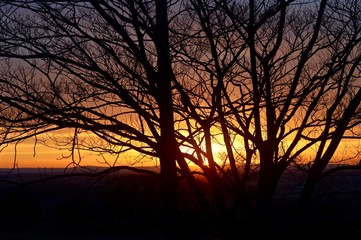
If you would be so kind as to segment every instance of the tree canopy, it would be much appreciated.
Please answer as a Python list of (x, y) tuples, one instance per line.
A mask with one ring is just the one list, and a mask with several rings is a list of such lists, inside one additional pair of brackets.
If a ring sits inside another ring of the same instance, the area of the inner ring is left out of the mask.
[[(357, 0), (343, 1), (315, 1), (281, 0), (277, 1), (207, 0), (130, 1), (126, 0), (76, 1), (24, 1), (0, 1), (0, 98), (1, 144), (6, 145), (62, 129), (72, 130), (70, 138), (54, 138), (59, 148), (66, 146), (70, 151), (73, 163), (82, 165), (74, 158), (80, 148), (99, 154), (115, 154), (121, 160), (124, 152), (132, 150), (143, 156), (159, 159), (165, 202), (171, 217), (177, 211), (178, 199), (177, 186), (180, 176), (184, 176), (194, 191), (205, 212), (215, 214), (214, 208), (222, 210), (228, 207), (225, 199), (232, 198), (234, 203), (231, 208), (252, 206), (245, 187), (252, 179), (257, 178), (257, 214), (259, 221), (268, 221), (272, 207), (273, 194), (282, 175), (287, 168), (296, 166), (308, 172), (299, 202), (300, 207), (306, 207), (313, 190), (330, 163), (342, 163), (346, 160), (358, 161), (359, 149), (355, 144), (354, 153), (334, 158), (344, 139), (360, 140), (361, 64), (361, 6)], [(198, 185), (190, 165), (198, 167), (197, 173), (206, 177), (213, 189), (214, 201), (208, 201)], [(220, 153), (215, 150), (217, 146), (222, 148)]]

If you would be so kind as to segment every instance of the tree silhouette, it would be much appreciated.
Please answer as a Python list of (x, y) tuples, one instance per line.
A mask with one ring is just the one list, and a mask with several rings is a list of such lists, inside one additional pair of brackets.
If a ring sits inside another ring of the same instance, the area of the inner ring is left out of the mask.
[[(360, 29), (358, 25), (360, 18), (360, 6), (355, 0), (342, 4), (331, 1), (323, 1), (312, 3), (293, 1), (263, 2), (225, 1), (190, 1), (189, 9), (192, 19), (180, 24), (188, 26), (184, 35), (185, 47), (180, 50), (180, 61), (190, 68), (186, 74), (193, 73), (193, 78), (198, 78), (202, 87), (199, 91), (189, 90), (184, 98), (197, 99), (193, 104), (191, 100), (185, 101), (185, 106), (202, 129), (194, 131), (204, 133), (204, 141), (207, 157), (212, 155), (211, 146), (206, 144), (212, 137), (209, 130), (210, 126), (220, 129), (227, 153), (226, 164), (229, 168), (231, 177), (225, 180), (233, 186), (234, 194), (245, 205), (245, 184), (250, 181), (254, 159), (259, 161), (257, 196), (258, 219), (256, 224), (260, 227), (260, 234), (268, 235), (272, 220), (273, 196), (280, 178), (286, 169), (294, 163), (298, 163), (310, 149), (315, 149), (315, 154), (311, 154), (310, 169), (300, 200), (301, 210), (308, 201), (325, 168), (330, 162), (343, 138), (359, 138), (360, 99)], [(208, 157), (209, 169), (216, 168), (213, 157)], [(237, 147), (236, 136), (240, 136), (243, 141), (241, 147)], [(217, 173), (221, 176), (226, 174), (221, 167), (217, 165)], [(236, 163), (236, 154), (244, 163)]]
[[(103, 1), (1, 1), (0, 52), (1, 61), (0, 94), (1, 111), (0, 115), (2, 144), (12, 143), (62, 129), (72, 129), (73, 133), (67, 144), (73, 158), (77, 149), (91, 150), (97, 153), (111, 153), (117, 155), (132, 150), (142, 155), (159, 159), (164, 201), (170, 230), (176, 231), (179, 205), (178, 186), (179, 176), (184, 176), (207, 216), (227, 218), (227, 208), (257, 208), (256, 223), (265, 237), (271, 231), (273, 196), (282, 175), (287, 168), (305, 163), (305, 154), (310, 159), (304, 170), (309, 172), (299, 200), (299, 209), (305, 209), (315, 188), (344, 138), (359, 138), (361, 92), (360, 87), (360, 4), (355, 0), (343, 2), (321, 0), (313, 2), (291, 0), (263, 1), (190, 0), (186, 1)], [(199, 173), (206, 177), (212, 188), (212, 200), (208, 201), (189, 166), (189, 162), (200, 168)], [(252, 205), (246, 185), (257, 178), (256, 204)], [(224, 147), (224, 154), (218, 157), (214, 149), (215, 142)], [(97, 140), (81, 139), (81, 133), (95, 136)], [(226, 204), (232, 198), (232, 207)], [(73, 159), (72, 165), (81, 164)]]
[(89, 145), (96, 151), (121, 153), (133, 148), (141, 154), (159, 157), (165, 207), (168, 218), (169, 228), (175, 228), (178, 208), (177, 175), (176, 164), (178, 149), (174, 134), (171, 80), (172, 75), (168, 39), (168, 9), (171, 4), (166, 1), (143, 2), (129, 1), (108, 1), (42, 2), (14, 1), (2, 4), (1, 57), (9, 59), (9, 66), (13, 63), (10, 59), (19, 59), (27, 64), (31, 69), (21, 66), (17, 69), (4, 72), (1, 79), (2, 105), (3, 143), (18, 141), (42, 133), (64, 128), (74, 129), (73, 137), (70, 143), (72, 150), (86, 146), (82, 144), (78, 137), (82, 131), (90, 132), (109, 144), (104, 146)]

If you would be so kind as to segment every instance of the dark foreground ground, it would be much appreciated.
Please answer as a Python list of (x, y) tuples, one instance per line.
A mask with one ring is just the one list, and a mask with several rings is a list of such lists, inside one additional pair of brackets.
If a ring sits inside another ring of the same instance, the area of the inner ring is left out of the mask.
[[(144, 175), (127, 172), (121, 174), (111, 175), (101, 179), (97, 177), (80, 177), (64, 178), (21, 187), (0, 181), (0, 240), (62, 240), (72, 239), (76, 240), (151, 239), (167, 239), (164, 234), (159, 181), (154, 176)], [(276, 217), (274, 221), (274, 228), (277, 239), (361, 239), (361, 172), (349, 172), (344, 176), (332, 176), (321, 183), (313, 200), (313, 204), (308, 213), (301, 217), (294, 214), (293, 205), (301, 186), (301, 176), (293, 173), (285, 176), (281, 183), (276, 195)], [(251, 239), (257, 228), (248, 222), (247, 213), (240, 210), (235, 219), (230, 221), (229, 219), (219, 223), (219, 227), (207, 227), (200, 213), (194, 208), (195, 204), (190, 193), (185, 190), (182, 194), (182, 201), (181, 208), (183, 215), (183, 221), (180, 227), (181, 239)], [(38, 170), (24, 170), (20, 175), (14, 172), (9, 176), (5, 170), (0, 170), (0, 180), (13, 181), (27, 181), (60, 173), (55, 171), (50, 173)], [(254, 194), (254, 187), (251, 183), (248, 187), (250, 195)]]

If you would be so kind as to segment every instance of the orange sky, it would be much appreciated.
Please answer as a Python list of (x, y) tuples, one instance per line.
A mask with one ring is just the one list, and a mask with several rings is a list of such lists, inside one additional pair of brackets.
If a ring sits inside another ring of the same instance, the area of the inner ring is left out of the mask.
[[(65, 168), (71, 161), (71, 159), (61, 159), (63, 155), (67, 155), (69, 153), (64, 150), (62, 151), (41, 145), (37, 145), (35, 155), (34, 154), (34, 143), (28, 140), (17, 146), (16, 167), (23, 168)], [(338, 152), (334, 155), (336, 160), (346, 155), (355, 156), (353, 163), (358, 162), (357, 151), (360, 150), (361, 140), (345, 140), (340, 146)], [(0, 154), (0, 168), (12, 168), (14, 165), (14, 153), (15, 147), (12, 145), (3, 150)], [(84, 152), (83, 155), (86, 156), (81, 163), (82, 166), (107, 166), (104, 164), (97, 162), (102, 160), (100, 156), (91, 155)], [(127, 153), (120, 159), (124, 160), (119, 164), (128, 165), (134, 162), (137, 156), (135, 153)], [(139, 166), (153, 166), (158, 164), (153, 159), (147, 159), (141, 164), (136, 165)], [(218, 154), (223, 151), (221, 145), (214, 144), (213, 147), (215, 152), (214, 156), (217, 157)], [(106, 156), (107, 160), (112, 164), (114, 159), (114, 156)], [(308, 153), (312, 154), (312, 148)], [(182, 151), (186, 151), (184, 148)]]
[[(35, 149), (35, 155), (34, 152), (34, 143), (30, 140), (26, 140), (28, 141), (19, 144), (16, 148), (17, 151), (16, 156), (16, 167), (23, 168), (63, 168), (73, 161), (69, 158), (66, 159), (62, 157), (69, 155), (69, 152), (65, 150), (60, 150), (48, 147), (38, 144)], [(0, 168), (11, 168), (14, 166), (15, 154), (14, 156), (15, 149), (15, 145), (11, 145), (6, 148), (0, 153)], [(104, 160), (99, 156), (83, 151), (82, 154), (83, 158), (81, 162), (81, 166), (102, 166), (106, 167), (108, 165), (99, 163)], [(137, 157), (131, 153), (126, 153), (122, 158), (124, 161), (121, 163), (129, 165), (133, 162), (131, 161)], [(114, 156), (105, 156), (111, 165), (114, 163)], [(143, 164), (154, 165), (154, 163), (149, 160)]]

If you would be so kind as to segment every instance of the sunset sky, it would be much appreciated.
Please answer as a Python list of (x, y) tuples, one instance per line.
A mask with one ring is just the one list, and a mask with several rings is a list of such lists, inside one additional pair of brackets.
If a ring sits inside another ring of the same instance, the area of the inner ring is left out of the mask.
[[(17, 152), (15, 156), (15, 145), (10, 145), (0, 152), (1, 164), (1, 168), (10, 168), (14, 167), (14, 162), (16, 156), (16, 162), (15, 167), (24, 168), (63, 168), (69, 166), (71, 167), (71, 158), (62, 158), (69, 155), (69, 151), (65, 150), (61, 150), (45, 146), (41, 144), (34, 145), (35, 142), (31, 139), (29, 139), (17, 145), (16, 148)], [(334, 156), (335, 161), (342, 158), (349, 161), (344, 163), (358, 163), (360, 153), (357, 152), (361, 150), (361, 140), (344, 139), (341, 143), (336, 154)], [(149, 158), (142, 158), (136, 153), (130, 151), (119, 156), (117, 163), (114, 165), (130, 165), (134, 164), (134, 166), (153, 166), (158, 164), (157, 160)], [(81, 153), (83, 158), (81, 162), (82, 166), (101, 166), (105, 167), (107, 166), (104, 162), (104, 158), (111, 164), (115, 163), (116, 156), (108, 154), (104, 154), (103, 157), (94, 153), (88, 152), (83, 150)], [(218, 143), (213, 142), (212, 146), (216, 162), (220, 163), (220, 155), (225, 151), (225, 147)], [(311, 161), (315, 153), (315, 148), (311, 148), (303, 155), (306, 162)], [(192, 153), (192, 149), (185, 147), (181, 147), (182, 152)], [(241, 142), (239, 142), (239, 148), (242, 149)]]
[[(1, 164), (1, 168), (10, 168), (14, 167), (14, 163), (15, 161), (15, 167), (24, 168), (57, 168), (72, 167), (72, 158), (68, 157), (71, 151), (56, 149), (55, 147), (47, 146), (39, 143), (35, 145), (35, 141), (31, 138), (20, 143), (15, 148), (15, 144), (12, 144), (3, 149), (0, 154)], [(109, 166), (103, 161), (106, 160), (111, 166), (115, 161), (117, 156), (106, 154), (104, 154), (103, 157), (98, 154), (83, 150), (81, 152), (82, 159), (80, 166), (101, 166), (105, 167)], [(120, 164), (130, 165), (136, 161), (137, 161), (137, 154), (130, 152), (124, 154), (118, 159), (123, 159)], [(138, 166), (147, 165), (155, 165), (152, 160), (148, 159)], [(79, 158), (75, 155), (74, 161), (77, 162)], [(16, 149), (16, 155), (14, 154)]]

